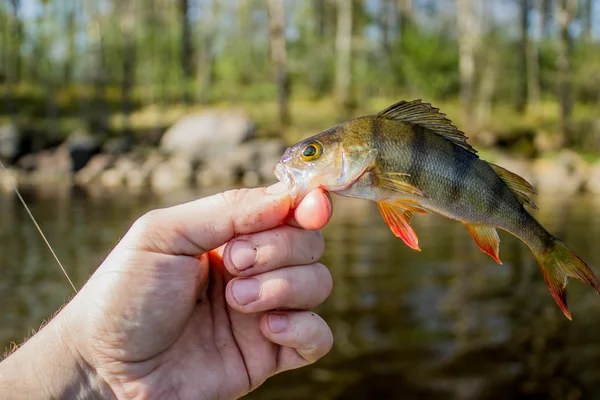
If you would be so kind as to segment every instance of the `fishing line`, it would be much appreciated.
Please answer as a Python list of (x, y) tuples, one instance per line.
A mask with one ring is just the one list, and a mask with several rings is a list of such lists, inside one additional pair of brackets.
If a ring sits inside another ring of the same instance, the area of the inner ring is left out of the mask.
[(76, 294), (78, 292), (76, 288), (62, 264), (53, 249), (33, 215), (23, 198), (16, 185), (10, 176), (7, 169), (0, 159), (0, 165), (2, 168), (7, 181), (8, 181), (15, 191), (20, 201), (26, 210), (28, 214), (56, 261), (60, 267), (63, 273)]

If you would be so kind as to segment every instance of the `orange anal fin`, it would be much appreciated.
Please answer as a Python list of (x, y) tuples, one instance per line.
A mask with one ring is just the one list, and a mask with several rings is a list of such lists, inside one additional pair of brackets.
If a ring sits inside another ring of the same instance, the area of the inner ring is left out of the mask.
[(465, 224), (478, 247), (485, 253), (491, 256), (498, 264), (502, 264), (502, 263), (499, 257), (499, 246), (500, 240), (495, 228), (489, 226)]
[(409, 223), (412, 214), (406, 210), (397, 206), (392, 203), (383, 201), (379, 201), (377, 204), (381, 214), (387, 224), (390, 228), (394, 235), (402, 239), (406, 245), (415, 250), (421, 251), (418, 245), (418, 240), (417, 236)]

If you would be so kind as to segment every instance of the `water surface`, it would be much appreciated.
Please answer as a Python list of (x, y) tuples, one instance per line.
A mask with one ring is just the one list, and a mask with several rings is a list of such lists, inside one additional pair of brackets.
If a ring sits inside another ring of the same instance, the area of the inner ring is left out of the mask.
[[(335, 288), (329, 300), (317, 310), (331, 325), (336, 340), (331, 354), (313, 366), (279, 375), (247, 397), (251, 399), (486, 399), (509, 398), (600, 399), (600, 297), (592, 290), (574, 281), (569, 286), (569, 304), (575, 321), (566, 320), (548, 293), (530, 250), (515, 238), (500, 232), (502, 266), (478, 250), (463, 225), (434, 215), (416, 216), (413, 224), (423, 252), (412, 251), (388, 231), (372, 202), (336, 198), (334, 219), (324, 231), (327, 246), (323, 261), (332, 271)], [(135, 219), (149, 209), (199, 197), (205, 193), (181, 193), (166, 199), (144, 195), (104, 194), (94, 196), (68, 190), (50, 193), (25, 193), (26, 200), (76, 285), (81, 286)], [(72, 294), (69, 286), (14, 194), (0, 194), (0, 344), (5, 348), (29, 335)], [(596, 271), (600, 273), (600, 198), (543, 196), (537, 202), (541, 210), (535, 214), (547, 228), (572, 246)]]

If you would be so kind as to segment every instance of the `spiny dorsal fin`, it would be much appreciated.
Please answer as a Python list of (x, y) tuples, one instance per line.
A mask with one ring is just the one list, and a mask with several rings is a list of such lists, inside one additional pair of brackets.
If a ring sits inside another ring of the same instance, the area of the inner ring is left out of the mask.
[(467, 141), (465, 134), (452, 124), (452, 121), (446, 118), (446, 114), (439, 112), (439, 109), (434, 107), (429, 103), (422, 103), (421, 99), (408, 102), (404, 100), (394, 104), (377, 114), (377, 116), (423, 127), (445, 138), (451, 142), (474, 154), (478, 153)]
[(488, 163), (509, 188), (524, 206), (526, 204), (537, 210), (538, 208), (532, 200), (532, 196), (538, 195), (532, 185), (523, 178), (518, 175), (507, 170), (497, 165), (490, 163)]

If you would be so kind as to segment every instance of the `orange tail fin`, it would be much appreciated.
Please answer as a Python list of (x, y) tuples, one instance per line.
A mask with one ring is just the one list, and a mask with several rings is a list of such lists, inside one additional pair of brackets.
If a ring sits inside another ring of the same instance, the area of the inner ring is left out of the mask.
[(566, 291), (566, 287), (569, 277), (577, 279), (595, 288), (600, 295), (600, 286), (593, 272), (580, 257), (575, 254), (568, 246), (559, 240), (555, 238), (554, 245), (550, 250), (540, 254), (536, 254), (537, 260), (549, 289), (556, 302), (568, 319), (571, 320), (571, 315), (567, 308)]

